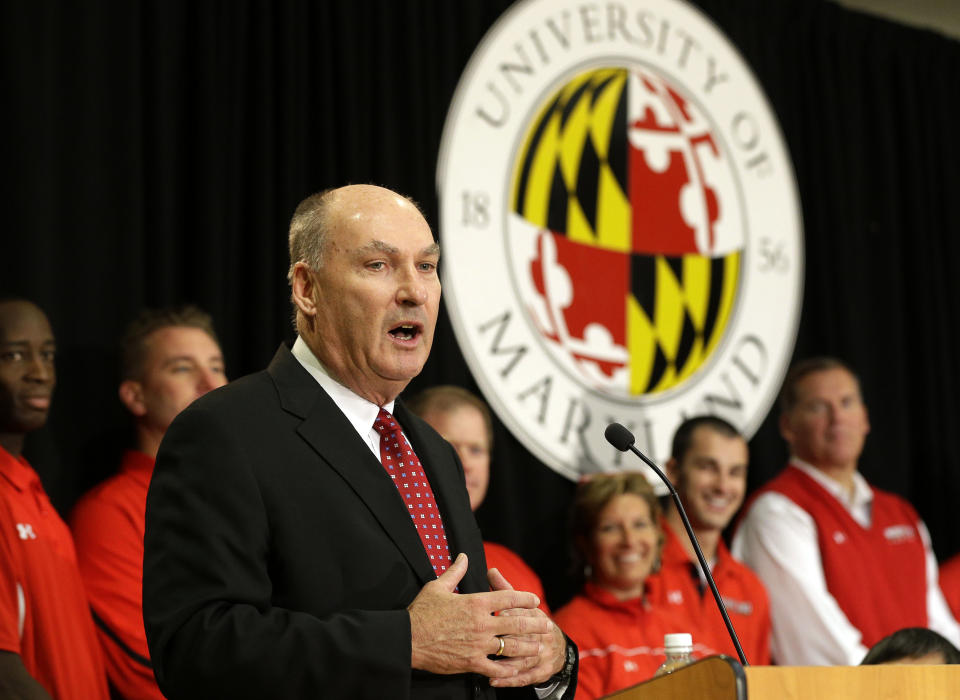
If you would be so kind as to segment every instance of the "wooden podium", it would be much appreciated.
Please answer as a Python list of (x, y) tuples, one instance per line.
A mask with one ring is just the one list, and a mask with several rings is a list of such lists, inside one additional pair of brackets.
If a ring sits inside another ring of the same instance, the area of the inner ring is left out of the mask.
[(879, 665), (848, 667), (844, 666), (792, 667), (764, 666), (743, 668), (737, 661), (725, 656), (712, 656), (694, 663), (669, 675), (653, 679), (606, 696), (605, 700), (770, 700), (817, 698), (823, 700), (939, 700), (960, 699), (960, 666)]

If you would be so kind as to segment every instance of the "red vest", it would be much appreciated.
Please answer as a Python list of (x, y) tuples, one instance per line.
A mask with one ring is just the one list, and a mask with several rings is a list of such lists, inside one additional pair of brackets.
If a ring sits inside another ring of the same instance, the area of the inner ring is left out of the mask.
[(945, 563), (939, 567), (939, 583), (945, 599), (955, 618), (960, 619), (960, 554), (953, 557)]
[(827, 587), (851, 623), (861, 631), (864, 646), (871, 646), (884, 637), (902, 627), (927, 627), (925, 550), (917, 525), (919, 518), (912, 506), (898, 496), (873, 488), (872, 523), (868, 529), (861, 526), (838, 500), (813, 479), (796, 467), (789, 466), (757, 493), (773, 491), (785, 496), (807, 512), (814, 519)]

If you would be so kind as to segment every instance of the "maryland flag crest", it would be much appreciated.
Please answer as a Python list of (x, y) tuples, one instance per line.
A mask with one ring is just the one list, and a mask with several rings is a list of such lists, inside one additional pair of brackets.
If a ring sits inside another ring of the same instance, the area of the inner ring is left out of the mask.
[(726, 193), (710, 177), (725, 167), (709, 125), (694, 105), (661, 77), (640, 70), (600, 69), (580, 73), (551, 96), (527, 132), (513, 175), (511, 210), (537, 229), (536, 256), (529, 269), (540, 302), (529, 310), (542, 336), (570, 355), (577, 370), (599, 388), (634, 395), (662, 392), (684, 381), (706, 364), (723, 336), (736, 297), (742, 240), (728, 230), (740, 218), (727, 213), (737, 208), (735, 201), (720, 201)]
[(792, 353), (802, 299), (803, 259), (802, 222), (792, 165), (773, 110), (739, 50), (705, 14), (684, 0), (617, 0), (600, 4), (571, 0), (519, 0), (490, 28), (461, 76), (444, 128), (437, 170), (442, 294), (453, 331), (474, 380), (499, 418), (537, 458), (573, 480), (592, 472), (632, 467), (603, 437), (605, 425), (617, 420), (634, 433), (638, 447), (655, 459), (667, 458), (674, 430), (686, 417), (705, 413), (725, 418), (750, 438), (774, 401)]

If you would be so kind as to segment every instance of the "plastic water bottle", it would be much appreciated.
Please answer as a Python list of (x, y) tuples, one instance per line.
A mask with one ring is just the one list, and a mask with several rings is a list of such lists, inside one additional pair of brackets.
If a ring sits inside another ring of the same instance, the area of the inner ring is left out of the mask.
[(688, 633), (673, 633), (664, 635), (664, 643), (666, 659), (662, 665), (655, 671), (654, 678), (671, 673), (693, 662), (692, 649), (692, 635)]

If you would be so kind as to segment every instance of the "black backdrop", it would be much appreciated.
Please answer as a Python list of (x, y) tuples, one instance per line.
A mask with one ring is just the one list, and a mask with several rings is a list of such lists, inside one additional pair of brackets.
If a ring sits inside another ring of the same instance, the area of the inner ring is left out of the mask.
[[(27, 449), (60, 510), (67, 510), (82, 490), (111, 473), (125, 430), (115, 392), (115, 342), (122, 325), (142, 306), (194, 301), (214, 313), (232, 377), (261, 368), (290, 331), (284, 229), (295, 204), (308, 192), (348, 182), (376, 182), (413, 195), (436, 222), (435, 163), (447, 107), (463, 67), (485, 31), (510, 3), (506, 0), (179, 1), (54, 3), (1, 3), (0, 32), (4, 177), (0, 293), (22, 293), (45, 306), (60, 343), (59, 386), (49, 427), (30, 437)], [(960, 43), (849, 11), (820, 0), (698, 0), (698, 4), (739, 47), (766, 89), (791, 150), (802, 196), (806, 241), (805, 301), (795, 354), (837, 354), (860, 369), (874, 427), (861, 466), (868, 478), (911, 499), (926, 520), (941, 559), (960, 550), (954, 507), (960, 500), (960, 411), (959, 264), (960, 108)], [(573, 485), (537, 462), (498, 423), (491, 493), (478, 516), (486, 535), (519, 550), (543, 576), (554, 606), (566, 597), (564, 520)], [(433, 355), (411, 390), (442, 381), (476, 389), (443, 314)], [(781, 468), (785, 454), (772, 415), (751, 442), (753, 488)]]

